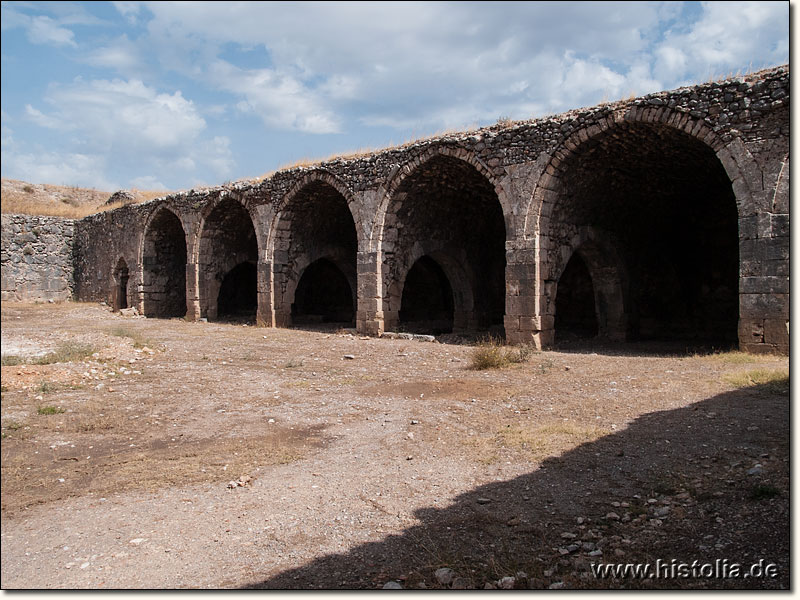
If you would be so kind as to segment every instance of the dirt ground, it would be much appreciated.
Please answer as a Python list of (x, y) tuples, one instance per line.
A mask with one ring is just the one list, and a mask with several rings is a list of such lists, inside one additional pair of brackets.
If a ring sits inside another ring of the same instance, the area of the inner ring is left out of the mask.
[[(97, 304), (2, 305), (2, 588), (384, 588), (716, 588), (789, 589), (789, 406), (787, 357), (735, 353), (696, 354), (640, 345), (577, 347), (531, 354), (524, 362), (481, 371), (471, 369), (472, 345), (361, 337), (348, 332), (271, 329), (240, 325), (122, 317)], [(601, 579), (592, 574), (593, 564), (660, 562), (662, 577)], [(721, 565), (760, 565), (765, 577), (716, 578)], [(666, 576), (684, 563), (698, 567), (688, 578)], [(712, 576), (705, 563), (718, 565)]]

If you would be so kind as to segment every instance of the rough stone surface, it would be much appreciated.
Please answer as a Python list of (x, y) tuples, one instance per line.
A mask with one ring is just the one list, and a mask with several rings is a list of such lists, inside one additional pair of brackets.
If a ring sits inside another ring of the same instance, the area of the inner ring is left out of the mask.
[(386, 330), (428, 334), (483, 332), (540, 347), (577, 336), (625, 340), (678, 340), (700, 345), (737, 345), (749, 351), (788, 351), (789, 203), (789, 67), (783, 66), (748, 75), (572, 111), (559, 115), (439, 136), (380, 151), (282, 171), (260, 181), (244, 181), (184, 192), (88, 217), (75, 224), (75, 298), (136, 306), (143, 315), (214, 319), (245, 314), (269, 327), (331, 321), (376, 336)]
[(2, 214), (2, 301), (63, 301), (72, 297), (74, 283), (73, 276), (73, 243), (74, 221), (55, 217)]

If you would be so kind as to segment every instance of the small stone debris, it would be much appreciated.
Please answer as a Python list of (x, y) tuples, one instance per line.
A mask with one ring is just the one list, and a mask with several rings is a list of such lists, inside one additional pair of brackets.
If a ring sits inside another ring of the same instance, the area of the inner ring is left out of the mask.
[(347, 354), (342, 357), (347, 360), (351, 360), (355, 359), (355, 356), (351, 354)]
[(456, 590), (464, 590), (469, 589), (470, 585), (469, 580), (463, 577), (456, 577), (453, 581), (451, 585), (451, 589)]
[(414, 340), (424, 342), (433, 342), (435, 341), (435, 337), (433, 335), (415, 334), (414, 333), (413, 338)]
[(413, 418), (410, 422), (411, 425), (414, 425), (419, 424), (419, 421), (414, 419)]
[(511, 576), (507, 576), (500, 579), (497, 583), (497, 587), (500, 589), (510, 590), (514, 589), (516, 582), (516, 578)]
[(749, 475), (759, 475), (763, 473), (763, 467), (760, 463), (756, 463), (752, 468), (747, 471), (748, 476)]
[(127, 317), (134, 317), (139, 316), (139, 314), (138, 310), (134, 307), (129, 307), (131, 308), (126, 308), (119, 310), (120, 316)]
[(248, 475), (243, 475), (238, 479), (234, 481), (230, 481), (227, 485), (227, 489), (233, 489), (239, 487), (244, 487), (249, 485), (252, 481), (252, 477)]
[(455, 577), (455, 573), (452, 569), (444, 567), (445, 568), (440, 568), (435, 571), (434, 576), (438, 583), (444, 586), (448, 585), (453, 581)]
[(565, 584), (563, 584), (565, 583), (561, 581), (559, 582), (555, 582), (549, 585), (548, 588), (554, 590), (559, 589), (563, 589)]
[(484, 505), (492, 502), (493, 501), (489, 498), (484, 497), (480, 497), (475, 501), (479, 504)]
[(129, 541), (129, 544), (136, 545), (138, 545), (137, 546), (146, 541), (146, 538), (136, 538)]
[(393, 580), (388, 582), (383, 585), (382, 589), (397, 589), (401, 590), (405, 588), (398, 582)]
[(577, 537), (577, 534), (569, 532), (565, 532), (561, 533), (561, 538), (568, 539), (573, 539)]
[(610, 520), (620, 520), (620, 517), (617, 513), (612, 511), (613, 512), (610, 512), (605, 515), (605, 519)]

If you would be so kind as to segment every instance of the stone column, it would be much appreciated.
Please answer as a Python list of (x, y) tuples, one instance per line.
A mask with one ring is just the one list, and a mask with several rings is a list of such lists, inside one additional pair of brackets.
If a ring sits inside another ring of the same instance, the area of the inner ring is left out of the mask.
[(186, 268), (186, 320), (192, 321), (196, 321), (201, 317), (201, 313), (199, 295), (199, 269), (197, 263), (187, 263)]
[(506, 306), (504, 320), (506, 341), (511, 344), (532, 344), (538, 349), (552, 341), (552, 320), (543, 319), (539, 312), (539, 299), (537, 292), (535, 250), (532, 241), (523, 242), (508, 242), (506, 252)]
[(276, 322), (272, 296), (272, 264), (264, 261), (259, 261), (257, 265), (257, 325), (267, 327), (275, 327)]
[(366, 335), (378, 336), (384, 332), (384, 315), (382, 306), (380, 257), (378, 252), (362, 252), (357, 253), (357, 305), (356, 324), (357, 332)]
[(739, 322), (738, 333), (740, 349), (749, 352), (772, 352), (789, 353), (789, 312), (790, 306), (789, 257), (790, 244), (789, 231), (789, 215), (762, 213), (751, 217), (740, 218), (740, 267), (739, 290)]

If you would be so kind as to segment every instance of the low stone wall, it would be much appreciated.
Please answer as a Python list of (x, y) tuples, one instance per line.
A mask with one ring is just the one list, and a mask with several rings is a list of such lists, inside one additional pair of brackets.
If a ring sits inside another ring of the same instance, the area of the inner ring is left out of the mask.
[(1, 243), (2, 301), (64, 301), (72, 298), (74, 284), (73, 273), (73, 243), (74, 221), (57, 217), (3, 214)]

